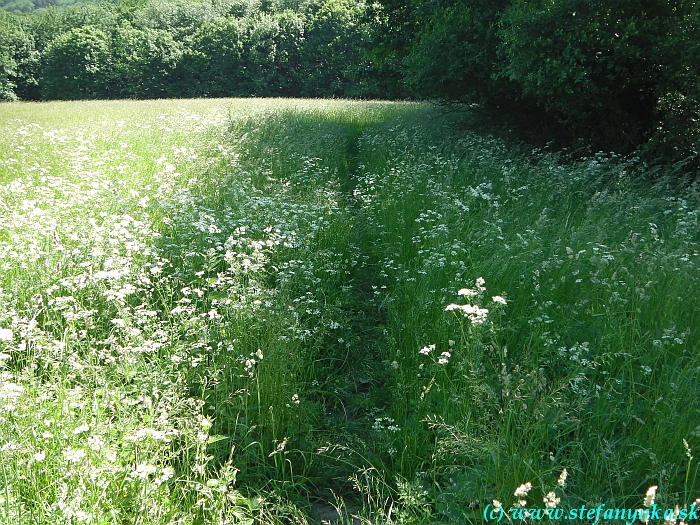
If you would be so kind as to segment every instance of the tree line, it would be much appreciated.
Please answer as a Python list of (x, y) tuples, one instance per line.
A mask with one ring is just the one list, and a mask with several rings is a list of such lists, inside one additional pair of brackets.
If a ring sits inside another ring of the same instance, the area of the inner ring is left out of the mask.
[(21, 15), (0, 11), (0, 98), (7, 100), (28, 100), (255, 96), (382, 97), (381, 85), (372, 81), (371, 66), (364, 58), (371, 40), (371, 28), (365, 16), (365, 5), (354, 0), (320, 0), (293, 4), (254, 0), (124, 0), (116, 3), (89, 3), (58, 8), (52, 6)]
[(581, 138), (593, 146), (622, 153), (641, 151), (650, 156), (690, 166), (696, 165), (700, 143), (700, 4), (687, 0), (382, 0), (369, 4), (362, 0), (128, 0), (55, 6), (47, 0), (23, 0), (44, 8), (17, 15), (0, 10), (0, 99), (48, 100), (53, 99), (225, 96), (281, 96), (415, 98), (538, 112), (560, 123), (570, 139)]

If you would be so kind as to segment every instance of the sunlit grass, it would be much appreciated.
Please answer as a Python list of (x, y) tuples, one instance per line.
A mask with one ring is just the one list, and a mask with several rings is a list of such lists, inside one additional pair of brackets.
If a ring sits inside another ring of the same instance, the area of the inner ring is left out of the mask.
[[(553, 505), (566, 509), (597, 505), (639, 507), (649, 487), (658, 484), (657, 503), (666, 507), (689, 505), (700, 495), (697, 464), (690, 457), (700, 443), (698, 379), (698, 200), (695, 191), (634, 186), (631, 162), (608, 154), (570, 162), (553, 153), (523, 150), (469, 131), (425, 104), (278, 99), (0, 104), (0, 437), (4, 461), (0, 484), (0, 521), (10, 523), (298, 523), (313, 522), (315, 500), (331, 503), (372, 523), (479, 522), (487, 503)], [(515, 489), (528, 481), (532, 488), (516, 498)]]

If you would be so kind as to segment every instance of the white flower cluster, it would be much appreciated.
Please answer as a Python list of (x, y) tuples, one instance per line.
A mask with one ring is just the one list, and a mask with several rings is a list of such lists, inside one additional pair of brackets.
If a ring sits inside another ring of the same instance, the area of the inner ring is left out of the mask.
[[(476, 325), (485, 323), (488, 319), (489, 309), (481, 307), (475, 304), (459, 304), (451, 303), (444, 309), (447, 311), (461, 311), (465, 317), (469, 319), (471, 323)], [(485, 291), (485, 281), (481, 276), (475, 280), (475, 288), (463, 288), (458, 291), (458, 295), (470, 298), (482, 299)], [(493, 303), (499, 305), (507, 305), (506, 299), (500, 295), (492, 296)]]

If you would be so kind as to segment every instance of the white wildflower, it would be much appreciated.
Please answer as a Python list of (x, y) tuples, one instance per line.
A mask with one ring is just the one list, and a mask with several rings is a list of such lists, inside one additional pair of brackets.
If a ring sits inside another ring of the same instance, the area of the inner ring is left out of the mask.
[(12, 330), (3, 328), (0, 328), (0, 341), (12, 341), (13, 339), (13, 334)]
[(72, 432), (74, 435), (78, 435), (89, 431), (89, 427), (86, 423), (74, 429)]
[(530, 482), (521, 485), (515, 490), (514, 495), (517, 497), (525, 497), (529, 493), (532, 488), (532, 486)]
[(144, 479), (148, 479), (149, 475), (157, 473), (157, 469), (155, 466), (148, 464), (142, 463), (137, 466), (132, 474), (135, 478)]
[(155, 484), (158, 486), (172, 478), (174, 475), (174, 471), (175, 470), (170, 467), (164, 467), (161, 472), (161, 476), (155, 480)]
[(561, 500), (562, 499), (558, 498), (554, 492), (549, 492), (543, 499), (544, 504), (545, 502), (545, 507), (550, 508), (554, 508), (558, 505)]
[(102, 447), (104, 444), (104, 442), (100, 436), (94, 435), (96, 436), (91, 436), (87, 439), (87, 443), (90, 448), (94, 451), (99, 451)]
[(74, 449), (71, 447), (69, 447), (61, 452), (68, 463), (77, 463), (81, 461), (86, 455), (85, 450), (81, 449)]
[(557, 482), (559, 486), (563, 487), (565, 486), (568, 475), (567, 469), (565, 468), (564, 468), (559, 477)]
[(495, 303), (500, 303), (498, 304), (506, 305), (507, 303), (505, 299), (501, 296), (496, 295), (498, 296), (492, 296), (492, 301)]
[(126, 439), (132, 441), (139, 441), (144, 440), (148, 438), (158, 441), (162, 441), (168, 443), (170, 439), (165, 431), (161, 431), (150, 428), (142, 428), (139, 429), (131, 435), (127, 436)]
[(643, 503), (644, 507), (648, 508), (652, 506), (654, 504), (656, 493), (658, 486), (655, 485), (650, 487), (649, 488), (646, 493), (646, 496)]
[(422, 348), (419, 352), (419, 353), (423, 355), (427, 355), (433, 350), (434, 350), (436, 345), (435, 344), (431, 344)]

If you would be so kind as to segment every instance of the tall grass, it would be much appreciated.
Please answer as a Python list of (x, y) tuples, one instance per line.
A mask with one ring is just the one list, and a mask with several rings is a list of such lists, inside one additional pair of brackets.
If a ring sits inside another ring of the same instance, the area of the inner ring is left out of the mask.
[(249, 100), (18, 104), (1, 106), (0, 177), (0, 446), (4, 457), (0, 495), (0, 523), (313, 523), (328, 502), (369, 523), (480, 522), (487, 504), (545, 506), (545, 501), (568, 510), (582, 505), (637, 508), (655, 484), (659, 506), (690, 505), (700, 494), (697, 464), (691, 456), (698, 448), (698, 202), (696, 190), (633, 184), (633, 161), (602, 153), (575, 161), (547, 151), (529, 151), (474, 132), (426, 105), (337, 101)]
[[(532, 481), (534, 505), (552, 488), (563, 468), (569, 477), (562, 505), (574, 508), (599, 502), (618, 507), (638, 505), (648, 486), (658, 485), (665, 506), (690, 505), (700, 489), (697, 466), (688, 460), (684, 439), (697, 449), (698, 382), (698, 203), (696, 190), (670, 192), (664, 187), (635, 187), (630, 171), (635, 162), (600, 153), (590, 158), (566, 162), (558, 155), (535, 150), (525, 154), (494, 139), (450, 127), (446, 119), (410, 118), (367, 130), (361, 141), (360, 156), (365, 162), (357, 177), (363, 215), (379, 240), (370, 254), (376, 268), (387, 335), (384, 353), (386, 390), (392, 397), (385, 414), (402, 423), (382, 461), (409, 490), (398, 491), (422, 521), (436, 514), (460, 520), (477, 519), (485, 502), (495, 499), (513, 501), (513, 489), (521, 482)], [(489, 309), (488, 314), (473, 308), (445, 308), (454, 303)]]

